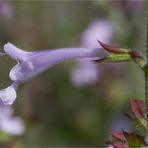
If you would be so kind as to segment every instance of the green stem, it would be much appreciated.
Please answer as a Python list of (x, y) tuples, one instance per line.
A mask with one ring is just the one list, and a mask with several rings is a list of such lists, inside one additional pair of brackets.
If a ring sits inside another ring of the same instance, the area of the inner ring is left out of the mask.
[(146, 109), (147, 123), (148, 126), (148, 1), (146, 0), (145, 3), (146, 18), (146, 47), (145, 51), (146, 49), (145, 61), (146, 63), (144, 72), (145, 74), (145, 95)]
[(145, 95), (146, 109), (147, 123), (148, 125), (148, 64), (146, 64), (145, 71)]

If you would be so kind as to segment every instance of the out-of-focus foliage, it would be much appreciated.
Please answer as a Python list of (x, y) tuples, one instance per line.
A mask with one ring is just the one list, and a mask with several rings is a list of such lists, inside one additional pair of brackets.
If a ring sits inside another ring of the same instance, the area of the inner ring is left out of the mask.
[(132, 99), (130, 102), (131, 110), (132, 114), (126, 113), (126, 116), (133, 122), (133, 126), (137, 132), (127, 132), (123, 130), (122, 132), (112, 131), (112, 134), (110, 138), (107, 142), (110, 146), (117, 148), (122, 148), (135, 147), (139, 148), (143, 147), (147, 147), (148, 143), (147, 142), (147, 132), (148, 130), (146, 118), (146, 107), (145, 102), (144, 100), (140, 100)]
[[(101, 77), (96, 84), (79, 88), (72, 85), (70, 79), (70, 71), (78, 64), (74, 61), (67, 61), (56, 66), (33, 79), (21, 85), (19, 89), (19, 94), (14, 106), (17, 115), (19, 115), (25, 121), (26, 127), (26, 131), (24, 135), (20, 137), (11, 137), (3, 139), (0, 133), (1, 145), (28, 146), (102, 146), (107, 138), (111, 129), (121, 130), (123, 126), (128, 129), (132, 129), (127, 121), (122, 119), (120, 116), (122, 110), (127, 110), (128, 102), (129, 98), (143, 98), (144, 94), (143, 89), (143, 74), (139, 67), (132, 62), (112, 64), (100, 64), (97, 68), (101, 67)], [(9, 41), (22, 48), (29, 51), (36, 50), (40, 50), (50, 48), (71, 47), (80, 46), (80, 36), (90, 22), (96, 19), (105, 19), (111, 22), (115, 29), (115, 33), (112, 38), (112, 42), (126, 48), (144, 50), (144, 20), (143, 1), (126, 1), (121, 1), (36, 1), (4, 1), (0, 1), (0, 46), (2, 52), (4, 43)], [(10, 82), (8, 76), (8, 72), (15, 63), (12, 59), (6, 58), (0, 58), (0, 88), (5, 88)]]

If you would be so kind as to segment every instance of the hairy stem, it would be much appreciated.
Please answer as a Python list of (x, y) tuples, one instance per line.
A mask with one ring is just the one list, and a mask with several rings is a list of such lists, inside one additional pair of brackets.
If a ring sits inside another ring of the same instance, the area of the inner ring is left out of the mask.
[(146, 15), (146, 47), (145, 52), (146, 50), (145, 55), (145, 61), (146, 61), (144, 73), (145, 73), (145, 95), (146, 109), (147, 123), (148, 126), (148, 1), (145, 1), (145, 9), (146, 13), (145, 11)]

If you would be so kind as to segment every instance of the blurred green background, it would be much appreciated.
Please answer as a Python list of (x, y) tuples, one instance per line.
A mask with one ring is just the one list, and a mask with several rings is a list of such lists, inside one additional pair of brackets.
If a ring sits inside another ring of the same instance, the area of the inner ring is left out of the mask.
[[(144, 89), (143, 74), (137, 65), (132, 62), (128, 62), (115, 64), (101, 64), (101, 70), (103, 71), (100, 79), (93, 85), (80, 87), (76, 87), (71, 83), (70, 76), (71, 70), (77, 65), (77, 61), (66, 61), (55, 66), (29, 81), (24, 83), (19, 87), (17, 100), (14, 102), (15, 113), (25, 120), (26, 129), (25, 133), (19, 137), (11, 137), (4, 141), (0, 139), (1, 143), (16, 146), (24, 147), (63, 146), (105, 146), (104, 144), (107, 139), (112, 128), (117, 128), (113, 125), (122, 124), (115, 121), (120, 119), (127, 124), (126, 126), (131, 128), (128, 122), (121, 115), (123, 111), (128, 111), (129, 99), (136, 98), (136, 99), (144, 97)], [(99, 1), (0, 1), (0, 5), (7, 4), (9, 10), (0, 12), (0, 45), (1, 53), (3, 50), (3, 45), (8, 42), (10, 42), (19, 47), (28, 51), (66, 47), (80, 47), (80, 35), (86, 28), (91, 21), (102, 18), (110, 21), (115, 29), (115, 34), (112, 38), (112, 43), (126, 48), (134, 49), (138, 49), (144, 52), (145, 40), (144, 17), (144, 5), (142, 1), (132, 1), (128, 0), (114, 1), (103, 1), (97, 0)], [(0, 89), (7, 87), (11, 82), (8, 74), (10, 69), (16, 63), (12, 59), (6, 58), (0, 58)]]

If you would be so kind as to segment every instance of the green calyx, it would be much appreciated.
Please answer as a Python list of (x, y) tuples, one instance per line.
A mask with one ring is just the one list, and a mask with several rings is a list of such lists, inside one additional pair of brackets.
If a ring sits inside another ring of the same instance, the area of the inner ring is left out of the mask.
[(95, 60), (94, 61), (98, 63), (105, 62), (118, 62), (133, 61), (136, 63), (143, 69), (145, 65), (145, 61), (143, 56), (139, 51), (126, 49), (122, 48), (115, 47), (110, 45), (105, 44), (99, 41), (98, 41), (99, 43), (103, 48), (109, 55), (106, 57), (105, 57)]

